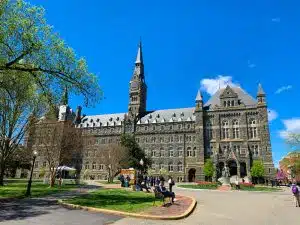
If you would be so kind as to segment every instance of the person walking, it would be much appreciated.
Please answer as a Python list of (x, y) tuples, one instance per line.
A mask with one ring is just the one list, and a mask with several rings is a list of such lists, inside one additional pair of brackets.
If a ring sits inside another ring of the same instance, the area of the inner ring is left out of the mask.
[(168, 183), (169, 185), (169, 191), (172, 192), (172, 188), (175, 184), (175, 183), (172, 177), (170, 175), (169, 177)]
[(296, 182), (294, 182), (291, 187), (291, 190), (293, 194), (295, 203), (296, 205), (296, 207), (300, 207), (300, 199), (299, 186), (298, 188)]

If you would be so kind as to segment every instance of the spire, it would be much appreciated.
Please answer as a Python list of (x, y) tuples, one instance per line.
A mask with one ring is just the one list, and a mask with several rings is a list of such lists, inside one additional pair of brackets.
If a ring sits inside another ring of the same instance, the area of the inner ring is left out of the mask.
[(65, 86), (63, 94), (61, 100), (61, 105), (68, 105), (68, 90), (67, 86)]
[(258, 87), (257, 96), (265, 96), (265, 92), (264, 91), (261, 84), (259, 82)]
[(140, 38), (140, 40), (138, 50), (137, 57), (135, 63), (138, 64), (143, 64), (142, 48), (142, 42)]
[(196, 102), (204, 100), (202, 99), (202, 95), (200, 91), (201, 90), (198, 90), (197, 95), (195, 100)]

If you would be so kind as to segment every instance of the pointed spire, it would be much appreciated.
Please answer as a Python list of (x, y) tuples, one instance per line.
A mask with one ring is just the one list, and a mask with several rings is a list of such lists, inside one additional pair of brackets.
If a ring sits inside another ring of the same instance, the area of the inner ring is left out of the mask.
[(257, 96), (265, 96), (265, 92), (264, 91), (261, 84), (259, 82), (258, 87)]
[(138, 64), (143, 64), (142, 48), (142, 42), (140, 38), (140, 40), (138, 50), (137, 57), (135, 63)]
[(196, 102), (204, 100), (202, 98), (202, 93), (201, 95), (200, 88), (197, 93), (196, 100), (195, 98)]
[(65, 86), (63, 94), (61, 100), (61, 105), (68, 105), (68, 90), (67, 86)]

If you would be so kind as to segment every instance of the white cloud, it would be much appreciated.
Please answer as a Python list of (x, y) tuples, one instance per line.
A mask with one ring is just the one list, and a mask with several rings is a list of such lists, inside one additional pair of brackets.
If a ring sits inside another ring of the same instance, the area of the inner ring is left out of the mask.
[(278, 17), (276, 18), (272, 18), (272, 20), (270, 21), (275, 22), (280, 22), (282, 20)]
[(285, 120), (282, 121), (285, 127), (285, 129), (280, 131), (279, 133), (282, 138), (285, 139), (287, 138), (289, 133), (299, 133), (300, 135), (300, 118), (294, 118)]
[(268, 118), (269, 122), (273, 121), (273, 120), (277, 119), (278, 115), (278, 113), (274, 110), (270, 109), (269, 111), (268, 109)]
[(275, 94), (279, 94), (284, 91), (286, 91), (290, 89), (292, 89), (292, 85), (286, 85), (288, 86), (283, 86), (277, 89), (275, 93)]
[(232, 78), (231, 76), (226, 76), (220, 75), (215, 78), (211, 79), (203, 79), (200, 81), (201, 89), (202, 90), (206, 92), (210, 95), (212, 95), (217, 92), (218, 89), (220, 88), (224, 88), (228, 85), (232, 86), (240, 86), (236, 83), (233, 83)]
[(248, 67), (251, 68), (255, 68), (256, 66), (256, 64), (252, 63), (249, 59), (248, 61)]

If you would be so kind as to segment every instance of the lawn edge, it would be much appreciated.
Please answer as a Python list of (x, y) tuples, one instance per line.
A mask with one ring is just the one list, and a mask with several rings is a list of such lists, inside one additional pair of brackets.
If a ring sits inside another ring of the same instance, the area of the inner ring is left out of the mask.
[(139, 218), (157, 220), (177, 220), (185, 218), (189, 216), (194, 210), (196, 208), (197, 202), (195, 198), (188, 196), (183, 196), (192, 200), (192, 202), (188, 209), (182, 214), (175, 216), (162, 216), (148, 215), (136, 213), (132, 213), (114, 210), (105, 209), (90, 207), (73, 204), (67, 203), (62, 200), (58, 200), (58, 203), (64, 207), (71, 209), (80, 209), (93, 212), (105, 213), (123, 216), (126, 216)]
[(180, 187), (176, 186), (177, 189), (191, 190), (194, 191), (208, 191), (225, 192), (245, 192), (262, 193), (277, 193), (284, 192), (284, 190), (282, 189), (274, 191), (262, 191), (250, 190), (252, 191), (246, 190), (235, 190), (235, 189), (227, 191), (223, 191), (216, 189), (204, 189), (190, 188)]

